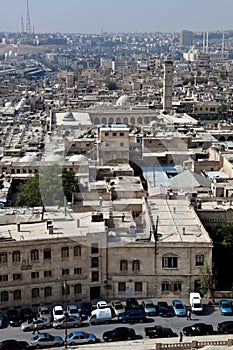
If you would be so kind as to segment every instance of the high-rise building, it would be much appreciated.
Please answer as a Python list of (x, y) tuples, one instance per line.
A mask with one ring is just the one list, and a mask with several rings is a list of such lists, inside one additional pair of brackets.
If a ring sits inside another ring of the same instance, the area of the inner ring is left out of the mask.
[(193, 44), (193, 33), (192, 31), (184, 30), (180, 32), (180, 47), (191, 47)]

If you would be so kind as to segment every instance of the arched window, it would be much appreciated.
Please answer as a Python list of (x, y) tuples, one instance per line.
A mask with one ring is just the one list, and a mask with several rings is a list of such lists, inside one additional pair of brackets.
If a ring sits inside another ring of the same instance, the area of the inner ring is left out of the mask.
[(14, 251), (12, 254), (12, 262), (20, 262), (20, 251)]
[(132, 270), (135, 271), (139, 271), (140, 269), (140, 261), (138, 260), (134, 260), (132, 263)]
[(9, 293), (7, 291), (3, 291), (2, 293), (1, 291), (1, 302), (7, 302), (9, 299)]
[(171, 289), (171, 287), (170, 282), (166, 281), (163, 281), (161, 287), (162, 287), (162, 291), (165, 292), (166, 291), (170, 291)]
[(32, 250), (31, 251), (31, 260), (34, 261), (39, 260), (39, 251), (36, 249)]
[(120, 271), (127, 271), (128, 269), (128, 264), (127, 260), (121, 260), (120, 263)]
[(21, 290), (17, 290), (13, 291), (13, 300), (17, 301), (15, 300), (21, 300)]
[(74, 294), (81, 294), (82, 292), (82, 285), (80, 284), (75, 284), (74, 287)]
[(44, 290), (44, 297), (48, 297), (52, 296), (52, 288), (50, 287), (45, 287)]
[(32, 299), (40, 297), (39, 296), (39, 288), (33, 288), (31, 292), (32, 298)]

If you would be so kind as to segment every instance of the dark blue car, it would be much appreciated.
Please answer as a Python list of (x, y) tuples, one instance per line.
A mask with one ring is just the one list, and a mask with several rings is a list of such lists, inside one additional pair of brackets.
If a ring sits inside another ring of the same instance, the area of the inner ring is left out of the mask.
[(147, 318), (143, 310), (129, 310), (123, 313), (119, 313), (118, 318), (119, 321), (123, 323), (130, 323), (145, 322)]

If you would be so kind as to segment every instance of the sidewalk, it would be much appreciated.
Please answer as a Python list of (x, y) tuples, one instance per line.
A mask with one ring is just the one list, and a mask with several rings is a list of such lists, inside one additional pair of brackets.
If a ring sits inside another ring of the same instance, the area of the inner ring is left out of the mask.
[[(124, 350), (156, 350), (156, 344), (170, 344), (169, 348), (172, 349), (172, 344), (174, 344), (174, 348), (179, 349), (183, 349), (188, 347), (184, 343), (190, 343), (194, 340), (199, 342), (206, 343), (206, 347), (209, 349), (219, 350), (217, 349), (223, 350), (228, 349), (226, 350), (232, 349), (232, 345), (230, 346), (226, 346), (219, 344), (222, 341), (226, 341), (230, 339), (233, 341), (233, 334), (220, 335), (216, 335), (204, 336), (188, 337), (184, 336), (183, 338), (183, 342), (179, 344), (179, 337), (173, 338), (144, 339), (137, 340), (131, 341), (115, 342), (111, 343), (101, 343), (86, 345), (81, 345), (77, 346), (67, 347), (67, 349), (71, 349), (76, 350), (76, 349), (87, 350), (119, 350), (117, 349)], [(217, 345), (208, 345), (208, 341), (215, 342)], [(64, 345), (63, 347), (58, 349), (65, 349)], [(182, 343), (184, 346), (182, 348)], [(55, 350), (56, 348), (52, 348)]]

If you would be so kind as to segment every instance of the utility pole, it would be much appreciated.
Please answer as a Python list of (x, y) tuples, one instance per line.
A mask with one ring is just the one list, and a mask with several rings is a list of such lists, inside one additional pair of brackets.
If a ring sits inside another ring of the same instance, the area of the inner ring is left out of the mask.
[(67, 286), (66, 279), (63, 284), (64, 291), (65, 305), (64, 304), (65, 308), (65, 313), (64, 311), (65, 319), (65, 337), (64, 341), (65, 349), (67, 349)]

